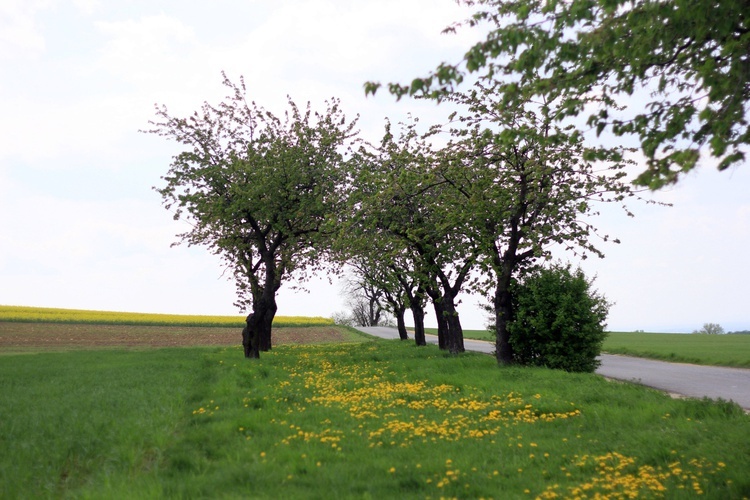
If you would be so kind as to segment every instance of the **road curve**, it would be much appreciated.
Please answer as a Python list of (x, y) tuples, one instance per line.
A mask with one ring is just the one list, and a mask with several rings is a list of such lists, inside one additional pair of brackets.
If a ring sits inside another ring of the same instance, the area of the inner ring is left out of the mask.
[[(602, 363), (595, 373), (606, 377), (636, 383), (675, 394), (690, 397), (730, 400), (750, 411), (750, 369), (706, 366), (682, 363), (673, 363), (626, 356), (602, 354), (600, 358)], [(398, 339), (398, 334), (396, 328), (384, 327), (356, 327), (362, 332), (385, 339)], [(489, 354), (494, 352), (494, 345), (489, 342), (465, 339), (465, 349)], [(437, 344), (437, 336), (427, 334), (427, 342)]]

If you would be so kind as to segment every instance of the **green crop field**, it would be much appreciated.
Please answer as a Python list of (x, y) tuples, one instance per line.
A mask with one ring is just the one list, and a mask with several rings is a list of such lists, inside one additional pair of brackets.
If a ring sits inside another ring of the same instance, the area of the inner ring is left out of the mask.
[(634, 385), (607, 381), (599, 376), (518, 367), (498, 368), (492, 357), (471, 353), (450, 357), (433, 346), (418, 348), (408, 342), (373, 340), (360, 343), (278, 346), (255, 361), (245, 360), (239, 347), (49, 352), (0, 356), (0, 498), (8, 498), (496, 498), (679, 498), (737, 499), (750, 497), (750, 418), (735, 404), (702, 400), (675, 400), (657, 391)]
[(742, 367), (750, 368), (750, 335), (736, 335), (674, 334), (613, 332), (608, 335), (603, 347), (604, 351), (614, 354), (623, 354), (672, 361), (711, 365)]
[[(493, 333), (487, 330), (464, 330), (463, 332), (465, 338), (470, 339), (481, 340), (485, 341), (494, 342), (495, 338)], [(437, 328), (426, 328), (424, 332), (435, 335), (437, 334)]]
[[(189, 326), (242, 328), (244, 321), (244, 316), (175, 315), (82, 310), (17, 306), (0, 306), (0, 322), (32, 322), (129, 325), (160, 326)], [(277, 316), (274, 319), (274, 327), (318, 326), (333, 325), (333, 320), (329, 318), (312, 317)]]

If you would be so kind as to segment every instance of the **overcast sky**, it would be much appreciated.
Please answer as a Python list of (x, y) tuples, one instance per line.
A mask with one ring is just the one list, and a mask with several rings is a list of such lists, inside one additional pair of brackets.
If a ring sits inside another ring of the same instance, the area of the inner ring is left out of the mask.
[[(441, 35), (442, 28), (466, 15), (452, 0), (354, 0), (194, 1), (0, 0), (0, 304), (143, 312), (206, 314), (239, 314), (233, 304), (235, 290), (216, 257), (202, 248), (170, 247), (181, 228), (162, 207), (159, 195), (152, 190), (166, 171), (177, 146), (158, 137), (139, 133), (154, 116), (154, 103), (165, 104), (173, 114), (189, 114), (205, 100), (215, 102), (222, 97), (221, 70), (234, 80), (244, 75), (250, 99), (281, 115), (287, 94), (301, 105), (310, 100), (315, 108), (326, 98), (339, 97), (348, 116), (359, 114), (363, 137), (377, 142), (386, 116), (396, 123), (410, 112), (429, 122), (444, 114), (432, 105), (405, 100), (398, 102), (384, 92), (366, 99), (362, 87), (365, 80), (407, 81), (446, 61), (455, 62), (480, 33), (468, 31), (455, 35)], [(655, 199), (675, 204), (672, 208), (633, 205), (633, 219), (610, 209), (597, 221), (603, 231), (622, 240), (621, 245), (602, 245), (607, 259), (582, 262), (588, 275), (597, 275), (596, 287), (614, 303), (607, 326), (614, 331), (690, 332), (707, 322), (720, 323), (727, 330), (750, 329), (750, 166), (718, 174), (708, 162), (677, 185), (656, 194)], [(308, 284), (311, 293), (295, 292), (285, 285), (280, 293), (278, 314), (328, 316), (345, 309), (337, 284), (322, 280)], [(486, 318), (477, 306), (484, 299), (465, 295), (459, 308), (465, 328), (483, 328)], [(435, 325), (432, 313), (426, 324)]]

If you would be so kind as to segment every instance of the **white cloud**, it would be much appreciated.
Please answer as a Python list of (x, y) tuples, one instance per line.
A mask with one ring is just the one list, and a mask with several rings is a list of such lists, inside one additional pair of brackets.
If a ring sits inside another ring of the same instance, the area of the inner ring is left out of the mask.
[(42, 99), (36, 100), (24, 97), (0, 101), (5, 116), (14, 118), (0, 121), (0, 158), (14, 158), (43, 169), (66, 169), (94, 161), (105, 168), (114, 160), (111, 156), (125, 134), (131, 133), (144, 123), (145, 113), (137, 114), (128, 97), (106, 96), (92, 96), (73, 101)]
[(101, 1), (97, 0), (73, 0), (73, 4), (79, 11), (85, 15), (92, 15), (100, 9), (102, 5)]
[(0, 61), (6, 60), (19, 60), (36, 56), (45, 51), (45, 39), (35, 19), (35, 13), (49, 6), (52, 2), (46, 1), (22, 0), (3, 0), (0, 4)]
[[(99, 31), (109, 38), (102, 49), (102, 64), (115, 74), (126, 76), (131, 80), (147, 82), (160, 73), (152, 71), (161, 63), (173, 63), (181, 53), (195, 41), (193, 30), (178, 19), (161, 14), (162, 15), (144, 17), (136, 21), (131, 20), (112, 22), (99, 21), (95, 23)], [(161, 72), (168, 71), (169, 67), (163, 67)]]

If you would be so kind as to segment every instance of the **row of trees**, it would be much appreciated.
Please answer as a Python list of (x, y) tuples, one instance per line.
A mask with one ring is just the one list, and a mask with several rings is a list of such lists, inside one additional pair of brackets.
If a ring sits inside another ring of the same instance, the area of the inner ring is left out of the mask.
[(405, 338), (404, 313), (409, 308), (414, 320), (417, 344), (424, 345), (423, 311), (430, 303), (438, 320), (439, 346), (455, 354), (464, 350), (462, 329), (457, 307), (459, 293), (474, 290), (492, 296), (498, 363), (511, 363), (514, 358), (508, 322), (513, 318), (512, 284), (515, 277), (549, 255), (553, 246), (586, 254), (601, 254), (595, 243), (609, 237), (598, 233), (593, 223), (599, 203), (623, 203), (635, 193), (624, 178), (627, 162), (623, 148), (587, 148), (577, 128), (560, 126), (554, 119), (565, 100), (525, 101), (510, 107), (501, 100), (495, 86), (479, 83), (468, 92), (445, 95), (456, 110), (447, 122), (420, 129), (417, 118), (395, 126), (387, 122), (379, 145), (370, 145), (356, 136), (356, 120), (347, 120), (336, 99), (328, 102), (325, 111), (300, 110), (291, 100), (283, 120), (246, 99), (245, 83), (235, 84), (223, 77), (230, 94), (217, 106), (206, 104), (189, 118), (172, 117), (165, 107), (159, 107), (151, 131), (184, 144), (186, 150), (175, 156), (160, 191), (167, 208), (191, 223), (191, 229), (178, 237), (189, 245), (205, 245), (222, 258), (233, 273), (238, 289), (238, 306), (253, 308), (248, 320), (249, 358), (271, 348), (271, 323), (277, 309), (275, 295), (284, 280), (302, 280), (324, 268), (334, 272), (347, 263), (359, 269), (369, 285), (390, 304)]
[[(631, 135), (638, 139), (647, 167), (635, 182), (656, 189), (694, 167), (706, 149), (722, 170), (743, 161), (750, 138), (747, 103), (750, 96), (750, 11), (743, 0), (681, 2), (675, 0), (460, 0), (476, 10), (469, 19), (452, 27), (489, 25), (487, 38), (469, 49), (459, 64), (442, 63), (435, 71), (406, 85), (390, 83), (389, 92), (448, 101), (458, 110), (449, 121), (418, 133), (416, 120), (394, 129), (389, 123), (379, 146), (369, 147), (355, 135), (356, 119), (348, 122), (335, 99), (320, 114), (298, 109), (292, 101), (283, 120), (245, 99), (245, 87), (225, 80), (231, 95), (217, 107), (208, 104), (189, 118), (175, 118), (162, 106), (150, 131), (181, 142), (188, 149), (175, 157), (160, 191), (166, 206), (193, 225), (180, 239), (191, 245), (205, 245), (224, 259), (236, 278), (240, 306), (253, 306), (248, 320), (249, 356), (270, 348), (272, 320), (276, 310), (275, 294), (284, 279), (301, 280), (327, 266), (334, 271), (345, 262), (367, 266), (369, 283), (391, 295), (394, 311), (411, 310), (417, 330), (416, 341), (423, 344), (423, 310), (431, 303), (438, 319), (441, 347), (457, 353), (464, 349), (457, 303), (459, 293), (471, 289), (491, 295), (500, 363), (514, 359), (508, 325), (513, 316), (512, 280), (549, 254), (551, 245), (586, 254), (599, 254), (597, 235), (592, 219), (598, 202), (622, 202), (634, 193), (624, 181), (625, 151), (617, 147), (585, 148), (579, 128), (583, 122), (598, 134)], [(455, 91), (467, 73), (476, 73), (481, 84), (462, 92)], [(381, 84), (370, 81), (364, 91), (374, 93)], [(628, 106), (639, 99), (644, 106)]]

